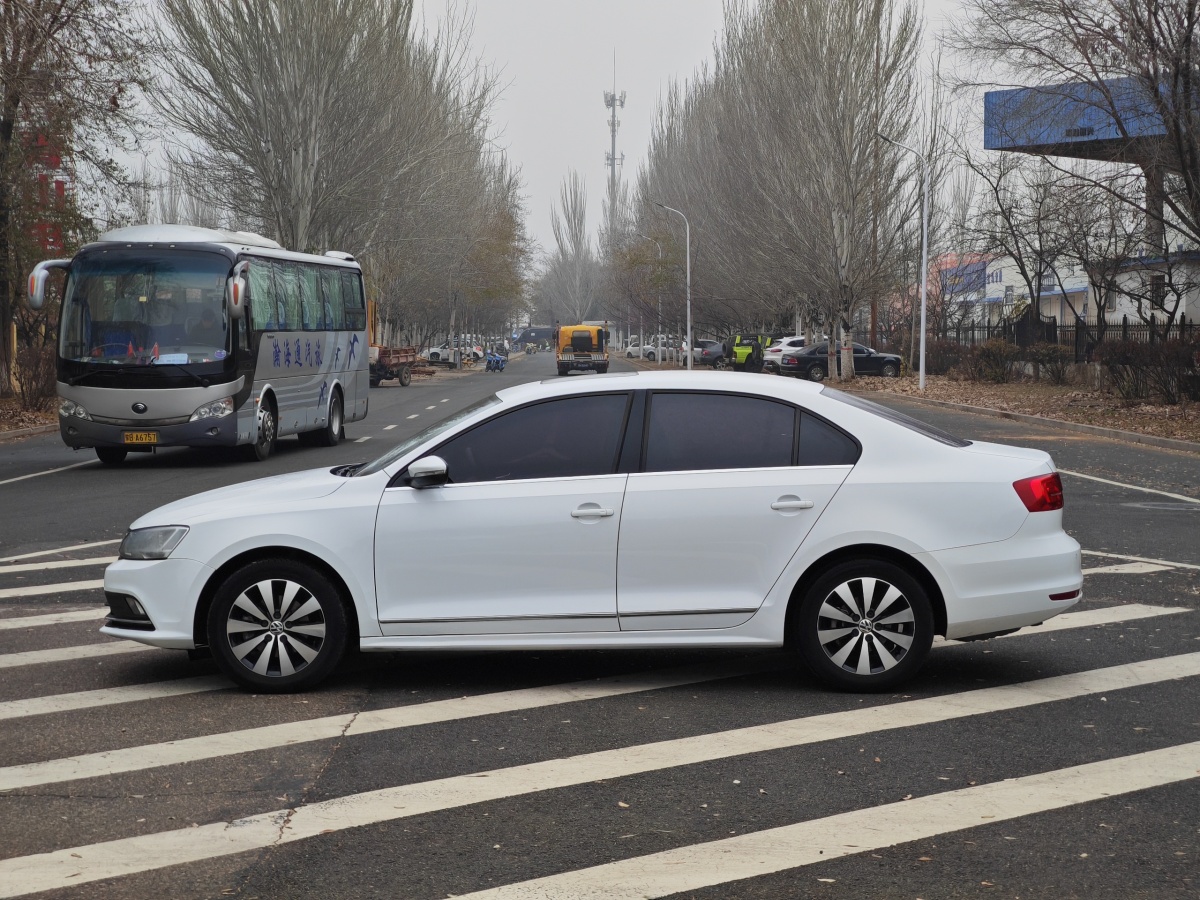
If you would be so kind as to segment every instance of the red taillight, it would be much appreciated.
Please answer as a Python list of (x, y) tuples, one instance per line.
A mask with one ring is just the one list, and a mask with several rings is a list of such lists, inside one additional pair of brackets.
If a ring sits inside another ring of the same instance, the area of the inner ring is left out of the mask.
[(1029, 512), (1061, 510), (1064, 505), (1062, 486), (1058, 472), (1019, 480), (1012, 485)]

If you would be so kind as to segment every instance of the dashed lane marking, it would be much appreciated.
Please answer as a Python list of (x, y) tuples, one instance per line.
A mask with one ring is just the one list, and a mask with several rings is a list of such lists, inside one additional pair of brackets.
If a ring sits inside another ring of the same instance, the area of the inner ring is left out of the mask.
[[(1200, 675), (1200, 652), (943, 696), (901, 702), (592, 753), (365, 792), (223, 822), (132, 837), (0, 861), (0, 897), (17, 896), (247, 852), (349, 829), (568, 787), (829, 741), (1013, 710)], [(1100, 778), (1087, 778), (1090, 799), (1197, 776), (1197, 744), (1190, 744), (1124, 759)], [(1081, 784), (1071, 769), (1046, 774), (1028, 793), (1046, 802)], [(882, 820), (889, 845), (898, 838), (890, 819), (872, 813), (864, 826), (878, 843)], [(968, 793), (962, 792), (972, 825), (990, 822)], [(538, 891), (526, 897), (562, 896)]]
[(0, 631), (7, 630), (16, 630), (33, 627), (93, 621), (105, 618), (108, 609), (65, 612), (23, 617), (0, 618)]
[(407, 419), (410, 420), (414, 419), (419, 417), (419, 414), (408, 415)]
[(1162, 571), (1170, 571), (1169, 566), (1140, 562), (1125, 563), (1086, 569), (1081, 570), (1083, 575), (1107, 574), (1145, 574)]
[(362, 443), (370, 440), (372, 438), (369, 436), (365, 436), (353, 441), (356, 443)]
[(118, 557), (97, 557), (82, 559), (63, 560), (39, 563), (8, 565), (0, 565), (0, 576), (14, 573), (49, 570), (63, 568), (107, 565), (117, 561)]
[(753, 878), (963, 830), (1190, 780), (1199, 776), (1196, 764), (1200, 741), (892, 803), (708, 842), (462, 895), (473, 900), (529, 900), (552, 897), (570, 897), (574, 900), (640, 900), (688, 892), (744, 879)]
[(32, 585), (15, 588), (0, 589), (0, 600), (12, 598), (99, 589), (103, 587), (103, 579), (86, 581), (71, 582), (43, 585)]
[(0, 485), (5, 485), (33, 478), (77, 468), (84, 466), (97, 465), (99, 460), (90, 460), (86, 462), (73, 464), (53, 469), (29, 474), (1, 481)]
[(1200, 504), (1200, 499), (1187, 496), (1115, 481), (1068, 470), (1058, 469), (1058, 473), (1097, 482), (1112, 486), (1159, 495), (1194, 504)]
[(27, 553), (8, 557), (0, 558), (0, 563), (5, 563), (42, 556), (75, 552), (80, 550), (120, 543), (122, 539), (107, 540), (73, 545), (52, 549)]
[(1096, 551), (1082, 550), (1082, 554), (1086, 556), (1093, 556), (1163, 565), (1170, 568), (1180, 568), (1192, 570), (1200, 570), (1200, 565), (1168, 561), (1158, 559), (1116, 554)]
[(426, 410), (431, 410), (436, 409), (436, 405), (426, 406)]
[(399, 426), (397, 425), (399, 424), (394, 424), (386, 426), (385, 426), (384, 430), (392, 430)]
[(188, 694), (234, 688), (233, 683), (217, 676), (203, 676), (193, 678), (146, 684), (122, 686), (61, 694), (45, 697), (0, 702), (0, 720), (27, 717), (142, 701), (175, 697)]
[(151, 646), (132, 641), (118, 640), (85, 645), (32, 651), (26, 651), (0, 655), (0, 669), (13, 668), (29, 665), (68, 662), (84, 659), (157, 649)]

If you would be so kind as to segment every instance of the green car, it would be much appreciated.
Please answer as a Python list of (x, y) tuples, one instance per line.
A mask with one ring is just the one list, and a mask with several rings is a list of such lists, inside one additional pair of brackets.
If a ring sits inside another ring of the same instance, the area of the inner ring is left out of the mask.
[(726, 342), (727, 350), (727, 359), (734, 370), (761, 371), (763, 363), (763, 352), (772, 342), (771, 336), (762, 334), (735, 334)]

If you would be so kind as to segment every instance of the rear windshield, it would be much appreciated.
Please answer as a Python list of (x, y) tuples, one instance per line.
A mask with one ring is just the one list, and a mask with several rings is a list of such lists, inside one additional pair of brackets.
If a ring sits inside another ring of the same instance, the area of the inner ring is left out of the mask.
[(829, 387), (822, 387), (823, 395), (856, 408), (873, 414), (944, 444), (960, 448), (969, 446), (972, 442), (960, 438), (924, 422), (859, 396), (845, 393)]

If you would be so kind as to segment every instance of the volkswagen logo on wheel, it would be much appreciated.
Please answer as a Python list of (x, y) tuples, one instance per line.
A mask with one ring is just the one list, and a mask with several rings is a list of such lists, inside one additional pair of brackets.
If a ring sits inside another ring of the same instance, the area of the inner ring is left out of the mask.
[(138, 414), (143, 414), (147, 412), (147, 408), (146, 404), (141, 402), (137, 402), (132, 405), (132, 411)]

